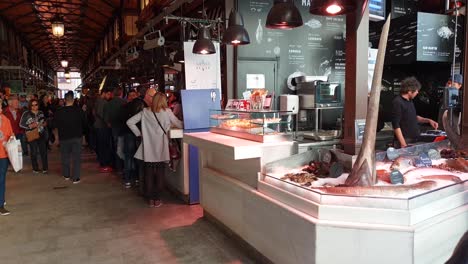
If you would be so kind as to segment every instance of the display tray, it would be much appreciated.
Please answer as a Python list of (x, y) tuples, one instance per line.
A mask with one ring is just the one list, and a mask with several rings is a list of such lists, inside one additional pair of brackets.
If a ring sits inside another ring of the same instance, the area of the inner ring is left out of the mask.
[[(468, 173), (431, 168), (416, 169), (410, 166), (402, 170), (406, 184), (394, 185), (380, 180), (374, 189), (369, 193), (367, 187), (338, 187), (348, 178), (348, 173), (344, 173), (335, 178), (324, 178), (314, 179), (309, 186), (304, 186), (301, 181), (307, 182), (311, 176), (298, 177), (299, 182), (294, 182), (284, 175), (291, 173), (301, 173), (311, 160), (321, 159), (320, 150), (312, 150), (280, 160), (266, 164), (259, 175), (258, 191), (263, 194), (311, 216), (321, 220), (346, 221), (373, 224), (395, 225), (408, 227), (457, 208), (467, 211), (468, 197)], [(425, 176), (438, 176), (428, 180), (436, 183), (429, 188), (405, 190), (405, 185), (428, 181)], [(340, 193), (332, 192), (323, 185), (331, 185), (335, 190), (343, 188), (353, 189), (351, 193), (346, 192)], [(378, 161), (376, 166), (380, 169), (387, 169), (390, 165)], [(379, 192), (381, 187), (390, 186), (390, 191)], [(445, 162), (444, 158), (434, 165)], [(455, 176), (458, 182), (451, 181)]]
[[(368, 205), (388, 206), (392, 209), (395, 204), (400, 204), (399, 206), (407, 207), (413, 205), (420, 204), (418, 200), (420, 197), (425, 196), (424, 200), (429, 201), (452, 195), (459, 192), (468, 190), (468, 173), (453, 171), (449, 171), (436, 168), (417, 168), (409, 166), (401, 171), (404, 176), (404, 185), (416, 184), (426, 180), (434, 181), (437, 183), (429, 188), (400, 191), (396, 187), (393, 191), (377, 192), (369, 193), (365, 191), (357, 191), (350, 194), (345, 193), (339, 194), (331, 194), (325, 186), (330, 186), (334, 188), (352, 188), (350, 187), (333, 187), (344, 183), (349, 174), (344, 172), (341, 176), (334, 178), (315, 178), (307, 183), (309, 175), (299, 178), (300, 182), (295, 182), (285, 177), (286, 174), (295, 173), (303, 173), (302, 169), (308, 166), (309, 162), (319, 159), (320, 151), (315, 150), (306, 152), (289, 157), (285, 159), (266, 164), (262, 170), (260, 180), (305, 199), (315, 202), (333, 205), (337, 201), (337, 205), (341, 205), (341, 201), (345, 199), (350, 201), (349, 206), (363, 205), (367, 204), (366, 200), (370, 199), (373, 201)], [(377, 169), (389, 171), (391, 164), (383, 162), (377, 162)], [(397, 186), (387, 182), (380, 180), (376, 186), (378, 187), (392, 186), (392, 188)], [(441, 159), (437, 162), (433, 162), (435, 166), (444, 163), (446, 159)], [(358, 190), (365, 190), (361, 187), (354, 187)], [(436, 195), (430, 195), (435, 192), (439, 193)], [(303, 185), (305, 181), (309, 186)], [(455, 182), (452, 179), (460, 179)], [(431, 176), (437, 176), (435, 179)]]
[(263, 130), (259, 129), (258, 135), (251, 132), (255, 132), (255, 128), (244, 129), (240, 128), (232, 128), (226, 129), (218, 127), (211, 127), (210, 132), (221, 134), (225, 135), (249, 140), (264, 143), (278, 142), (287, 141), (292, 141), (292, 135), (287, 134), (283, 133), (279, 133), (264, 135), (260, 134)]

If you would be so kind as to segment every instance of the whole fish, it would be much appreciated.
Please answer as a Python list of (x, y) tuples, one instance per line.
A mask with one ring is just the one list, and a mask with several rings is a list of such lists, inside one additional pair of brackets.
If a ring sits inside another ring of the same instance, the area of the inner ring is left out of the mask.
[(427, 180), (442, 180), (451, 181), (456, 183), (460, 183), (462, 181), (459, 177), (452, 175), (429, 175), (427, 176), (423, 176), (420, 178)]
[(390, 167), (391, 170), (400, 170), (400, 171), (408, 169), (414, 166), (412, 159), (405, 157), (397, 157), (399, 158), (395, 159)]
[(387, 186), (370, 186), (332, 187), (312, 187), (312, 190), (316, 190), (326, 194), (335, 195), (363, 196), (397, 196), (403, 194), (407, 194), (411, 195), (426, 190), (430, 190), (438, 184), (434, 181), (423, 181), (418, 183), (409, 185)]

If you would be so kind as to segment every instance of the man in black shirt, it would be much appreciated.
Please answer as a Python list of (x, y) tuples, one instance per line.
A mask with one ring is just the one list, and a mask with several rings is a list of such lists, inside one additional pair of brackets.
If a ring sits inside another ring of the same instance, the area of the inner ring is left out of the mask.
[[(54, 124), (58, 131), (60, 146), (62, 170), (62, 176), (67, 180), (72, 179), (74, 184), (79, 183), (80, 181), (81, 151), (82, 137), (84, 133), (84, 128), (86, 124), (86, 119), (83, 111), (78, 107), (74, 105), (74, 96), (72, 90), (65, 95), (65, 106), (57, 110), (54, 120)], [(73, 168), (73, 172), (70, 176), (71, 168), (71, 164)]]
[(400, 95), (394, 98), (393, 102), (392, 117), (392, 121), (395, 137), (394, 147), (401, 148), (405, 147), (409, 144), (417, 142), (420, 134), (419, 127), (419, 123), (429, 123), (434, 129), (438, 129), (438, 123), (430, 119), (421, 117), (417, 115), (413, 100), (418, 95), (421, 85), (417, 79), (413, 77), (405, 78), (401, 83)]

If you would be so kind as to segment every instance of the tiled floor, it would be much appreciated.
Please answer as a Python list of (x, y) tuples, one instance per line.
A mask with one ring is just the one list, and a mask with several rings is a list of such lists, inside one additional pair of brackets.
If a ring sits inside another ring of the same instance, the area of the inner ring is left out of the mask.
[(97, 173), (97, 166), (91, 153), (85, 153), (82, 157), (82, 182), (75, 186), (61, 177), (58, 152), (56, 148), (49, 154), (50, 170), (48, 175), (32, 174), (27, 157), (25, 161), (25, 168), (22, 173), (7, 172), (7, 208), (13, 213), (8, 216), (0, 216), (0, 264), (35, 263), (40, 264), (67, 263), (91, 263), (108, 264), (130, 263), (134, 264), (147, 263), (254, 263), (237, 245), (202, 217), (202, 210), (200, 206), (187, 206), (165, 194), (165, 204), (160, 208), (147, 208), (143, 201), (133, 189), (124, 189), (116, 175)]

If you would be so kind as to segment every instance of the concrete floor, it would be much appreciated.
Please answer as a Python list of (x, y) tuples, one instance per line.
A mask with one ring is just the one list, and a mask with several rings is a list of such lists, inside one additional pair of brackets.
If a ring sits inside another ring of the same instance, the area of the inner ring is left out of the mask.
[(19, 173), (15, 173), (10, 170), (7, 175), (7, 183), (6, 208), (13, 213), (8, 216), (0, 216), (0, 264), (27, 263), (27, 264), (80, 263), (118, 264), (123, 263), (141, 264), (146, 263), (255, 263), (235, 243), (202, 217), (202, 210), (200, 206), (187, 206), (166, 194), (163, 199), (164, 205), (160, 208), (148, 208), (141, 197), (137, 196), (134, 189), (124, 189), (116, 175), (96, 173), (98, 168), (93, 153), (84, 153), (82, 157), (82, 180), (80, 184), (74, 185), (60, 177), (60, 159), (55, 147), (49, 154), (50, 170), (48, 175), (32, 174), (29, 159), (25, 158), (25, 169)]

